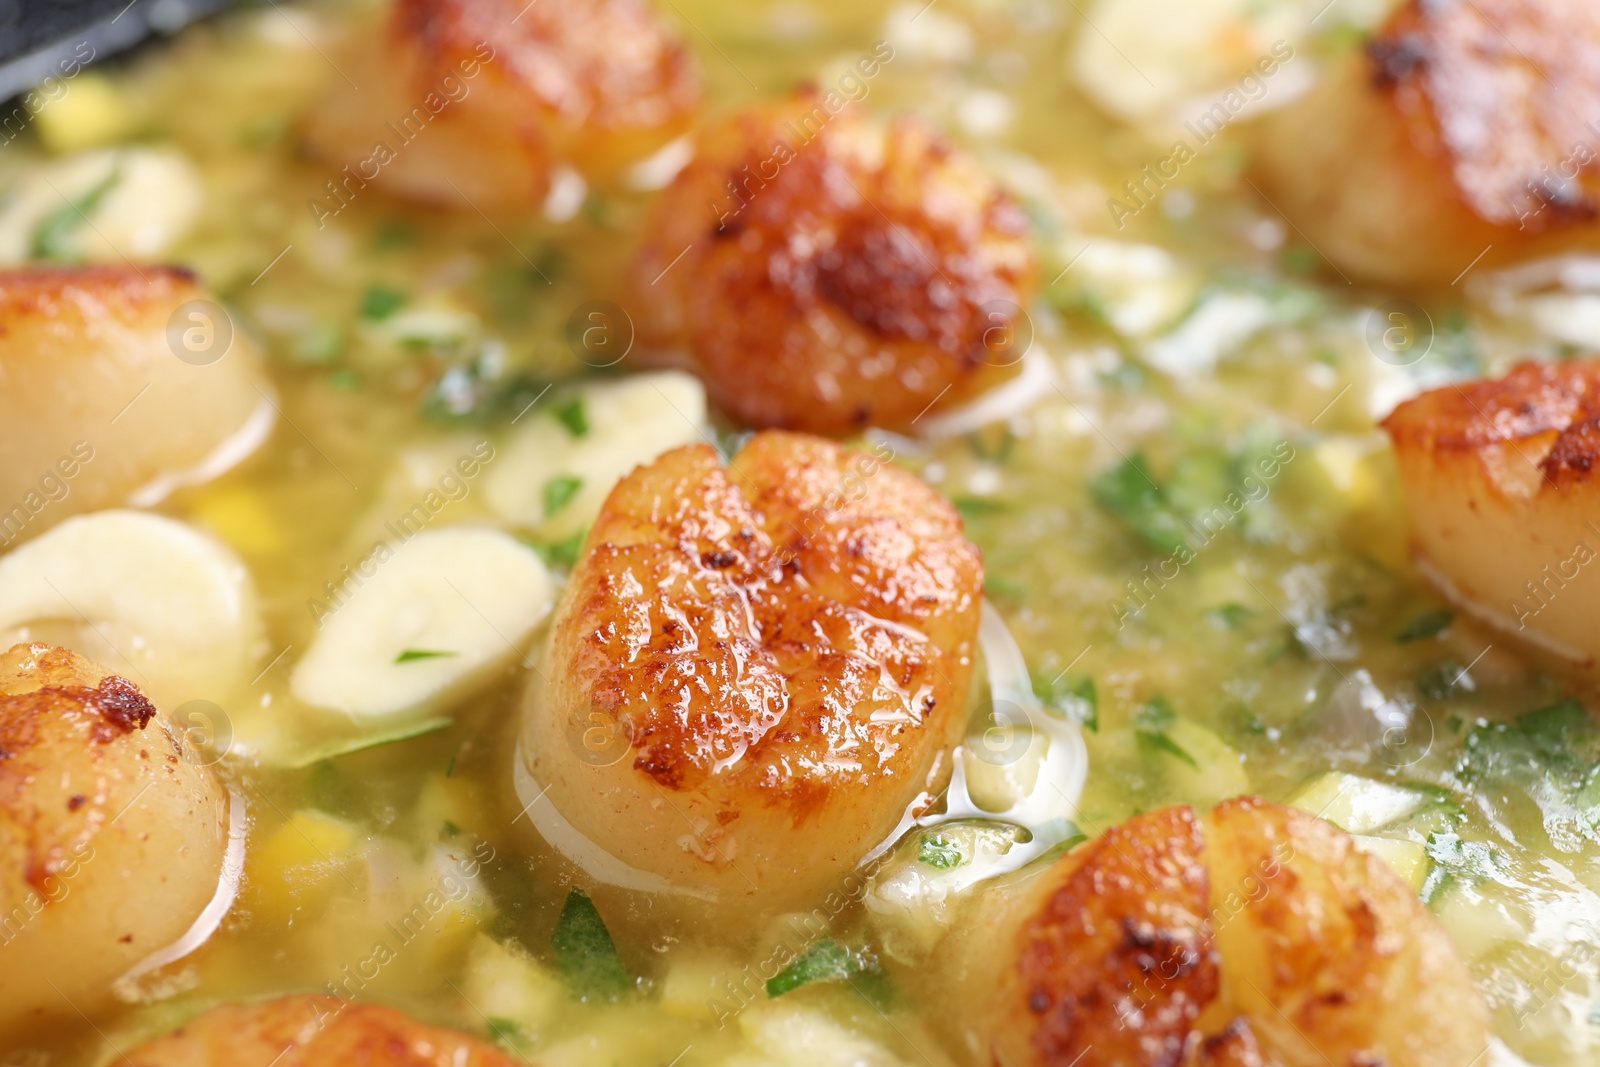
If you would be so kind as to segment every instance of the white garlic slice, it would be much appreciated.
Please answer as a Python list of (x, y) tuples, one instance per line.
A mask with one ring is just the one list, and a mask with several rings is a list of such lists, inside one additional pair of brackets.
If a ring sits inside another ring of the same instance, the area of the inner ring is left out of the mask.
[(291, 675), (291, 692), (304, 704), (357, 717), (385, 716), (436, 709), (469, 695), (520, 654), (533, 630), (550, 615), (555, 594), (547, 569), (533, 551), (507, 534), (486, 527), (456, 526), (423, 531), (392, 547), (386, 542), (351, 573), (351, 579), (320, 620), (320, 629)]
[(139, 685), (159, 707), (175, 709), (193, 698), (225, 704), (248, 684), (262, 631), (255, 588), (243, 563), (222, 543), (181, 522), (150, 513), (109, 509), (72, 518), (0, 558), (0, 643), (44, 639), (73, 648)]
[(501, 517), (552, 541), (572, 536), (591, 524), (612, 488), (626, 473), (675, 447), (706, 439), (706, 401), (704, 388), (696, 377), (670, 370), (585, 385), (563, 395), (546, 397), (530, 410), (503, 448), (503, 454), (486, 476), (484, 489), (489, 506)]

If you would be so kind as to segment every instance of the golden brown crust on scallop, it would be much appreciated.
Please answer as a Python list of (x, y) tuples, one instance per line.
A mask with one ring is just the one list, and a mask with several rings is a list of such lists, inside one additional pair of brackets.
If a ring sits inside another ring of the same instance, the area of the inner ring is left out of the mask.
[(342, 168), (328, 190), (341, 200), (374, 182), (394, 196), (470, 209), (525, 212), (546, 197), (555, 165), (571, 162), (592, 178), (606, 180), (687, 129), (698, 101), (699, 83), (692, 57), (672, 30), (644, 0), (543, 0), (398, 0), (381, 29), (351, 34), (341, 61), (353, 83), (337, 82), (307, 117), (307, 145), (317, 155)]
[[(1468, 970), (1447, 935), (1414, 892), (1378, 858), (1359, 850), (1349, 835), (1314, 815), (1249, 796), (1223, 802), (1204, 818), (1206, 856), (1218, 918), (1214, 923), (1227, 1000), (1232, 1009), (1248, 1017), (1258, 1038), (1289, 1067), (1315, 1067), (1324, 1063), (1385, 1064), (1394, 1067), (1448, 1067), (1471, 1062), (1484, 1051), (1489, 1035), (1488, 1012)], [(1253, 881), (1267, 886), (1257, 899), (1229, 915), (1219, 901), (1229, 888)]]
[(226, 839), (226, 792), (209, 769), (197, 764), (183, 739), (130, 682), (65, 649), (35, 644), (15, 646), (0, 656), (0, 903), (0, 955), (0, 1034), (79, 1007), (88, 1012), (109, 996), (111, 982), (141, 959), (178, 939), (216, 893)]
[[(64, 742), (77, 748), (95, 765), (117, 762), (120, 752), (105, 750), (113, 741), (153, 749), (157, 761), (178, 759), (182, 752), (175, 740), (162, 736), (128, 738), (147, 727), (156, 710), (131, 682), (103, 672), (89, 661), (65, 649), (42, 645), (17, 645), (0, 656), (0, 827), (0, 844), (4, 849), (0, 879), (5, 901), (18, 898), (30, 888), (45, 895), (48, 879), (58, 874), (93, 839), (99, 826), (116, 813), (107, 807), (122, 802), (119, 794), (104, 788), (61, 796), (49, 785), (59, 772), (48, 755)], [(105, 772), (97, 770), (84, 780), (99, 783)], [(64, 810), (45, 813), (45, 805), (58, 806)]]
[(325, 995), (298, 995), (256, 1003), (227, 1005), (203, 1013), (174, 1031), (131, 1050), (126, 1058), (133, 1067), (232, 1067), (237, 1064), (288, 1067), (513, 1067), (513, 1060), (488, 1043), (462, 1033), (421, 1023), (392, 1008)]
[(1600, 7), (1566, 0), (1482, 0), (1478, 2), (1408, 1), (1400, 6), (1365, 48), (1334, 64), (1305, 97), (1257, 123), (1253, 167), (1274, 211), (1281, 211), (1342, 274), (1401, 284), (1444, 284), (1515, 260), (1595, 244), (1600, 149)]
[(1021, 352), (1003, 343), (1030, 299), (1037, 274), (1023, 211), (970, 157), (919, 121), (901, 119), (884, 132), (847, 107), (830, 117), (822, 97), (804, 92), (789, 101), (735, 114), (700, 137), (697, 157), (660, 198), (636, 270), (636, 285), (645, 311), (641, 334), (656, 348), (682, 343), (717, 404), (747, 424), (837, 434), (872, 424), (904, 425), (936, 402), (945, 407), (1013, 374)]
[(1207, 918), (1209, 890), (1199, 824), (1190, 808), (1168, 807), (1127, 821), (1071, 854), (1061, 865), (1071, 870), (1064, 879), (1051, 872), (1056, 887), (1021, 929), (1016, 959), (1018, 990), (1032, 1019), (1032, 1042), (1039, 1064), (1069, 1064), (1091, 1052), (1103, 1062), (1171, 1066), (1180, 1064), (1197, 1016), (1219, 989), (1218, 959)]
[[(1515, 224), (1526, 212), (1532, 232), (1563, 223), (1592, 220), (1596, 214), (1594, 170), (1600, 159), (1600, 137), (1591, 123), (1600, 115), (1600, 6), (1569, 0), (1476, 0), (1470, 3), (1411, 0), (1396, 11), (1367, 47), (1372, 80), (1406, 123), (1414, 145), (1447, 161), (1459, 196), (1481, 219), (1499, 225)], [(1557, 165), (1570, 159), (1577, 180), (1563, 180)], [(1574, 149), (1582, 144), (1590, 150), (1575, 157)]]
[(176, 302), (201, 295), (194, 273), (182, 267), (158, 265), (132, 266), (102, 264), (77, 266), (35, 266), (0, 271), (0, 339), (9, 332), (8, 327), (18, 316), (58, 318), (82, 315), (83, 302), (92, 300), (97, 310), (115, 316), (119, 321), (132, 325), (153, 306), (168, 311)]
[(1589, 481), (1600, 453), (1600, 360), (1577, 360), (1563, 363), (1524, 361), (1499, 378), (1477, 380), (1438, 387), (1400, 404), (1382, 423), (1399, 452), (1472, 453), (1502, 445), (1512, 451), (1508, 458), (1536, 467), (1546, 483), (1564, 488)]
[(486, 42), (495, 52), (486, 69), (490, 78), (514, 86), (524, 100), (537, 103), (552, 118), (590, 141), (622, 132), (655, 131), (662, 139), (685, 124), (698, 99), (699, 83), (690, 54), (657, 14), (643, 0), (564, 0), (560, 3), (527, 4), (521, 0), (398, 0), (388, 31), (417, 50), (423, 62), (417, 74), (423, 89), (460, 59), (474, 56)]
[(1281, 1067), (1279, 1060), (1262, 1049), (1247, 1019), (1237, 1016), (1219, 1032), (1192, 1040), (1189, 1058), (1184, 1060), (1185, 1067)]
[(950, 1036), (981, 1060), (1011, 1067), (1063, 1067), (1092, 1061), (1129, 1067), (1347, 1067), (1459, 1067), (1481, 1053), (1488, 1039), (1487, 1008), (1448, 937), (1414, 892), (1379, 859), (1358, 850), (1349, 835), (1313, 816), (1250, 796), (1228, 800), (1200, 819), (1187, 807), (1168, 807), (1133, 817), (1026, 878), (988, 888), (939, 952), (938, 994), (945, 998)]
[[(749, 782), (755, 802), (790, 808), (796, 823), (832, 789), (884, 775), (903, 777), (920, 755), (902, 737), (933, 715), (942, 721), (957, 712), (965, 695), (981, 580), (977, 551), (961, 537), (959, 517), (943, 498), (906, 473), (879, 464), (868, 503), (845, 502), (818, 512), (846, 483), (858, 454), (799, 434), (756, 435), (725, 469), (707, 445), (679, 448), (621, 482), (606, 504), (572, 581), (562, 622), (581, 636), (562, 667), (588, 682), (595, 708), (616, 717), (631, 739), (635, 767), (674, 791), (696, 788), (722, 763), (737, 762), (724, 776)], [(852, 751), (851, 767), (829, 772), (829, 752)], [(783, 767), (812, 767), (810, 774), (782, 773)]]
[[(726, 467), (707, 445), (680, 447), (626, 477), (613, 491), (592, 529), (553, 623), (550, 649), (523, 746), (536, 779), (551, 786), (550, 802), (572, 823), (630, 863), (690, 889), (714, 888), (768, 900), (796, 897), (843, 874), (886, 835), (933, 775), (940, 754), (964, 728), (981, 592), (981, 562), (951, 505), (918, 479), (876, 457), (803, 435), (767, 431), (753, 437)], [(593, 766), (571, 749), (572, 725), (585, 726), (592, 715), (616, 726), (627, 752)]]
[(1595, 466), (1600, 452), (1600, 360), (1586, 359), (1560, 363), (1524, 362), (1499, 379), (1483, 379), (1439, 387), (1403, 403), (1382, 423), (1392, 439), (1414, 550), (1425, 575), (1458, 607), (1508, 634), (1545, 665), (1588, 673), (1600, 662), (1600, 574), (1586, 565), (1596, 556)]

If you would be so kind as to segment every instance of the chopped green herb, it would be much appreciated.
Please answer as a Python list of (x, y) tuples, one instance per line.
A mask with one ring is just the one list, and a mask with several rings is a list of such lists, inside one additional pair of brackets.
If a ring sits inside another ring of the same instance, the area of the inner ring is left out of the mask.
[(1046, 862), (1050, 859), (1064, 855), (1078, 845), (1088, 840), (1088, 835), (1081, 831), (1075, 823), (1068, 822), (1066, 826), (1070, 827), (1065, 836), (1042, 855), (1040, 859)]
[(552, 543), (528, 540), (524, 541), (538, 553), (547, 565), (569, 568), (575, 565), (581, 553), (587, 537), (587, 530), (582, 530), (560, 541)]
[(1472, 376), (1483, 373), (1483, 359), (1479, 349), (1478, 337), (1465, 306), (1458, 303), (1449, 308), (1440, 320), (1440, 327), (1435, 335), (1433, 347), (1429, 351), (1430, 362), (1436, 360), (1462, 377)]
[(456, 657), (459, 653), (452, 651), (424, 650), (419, 649), (405, 649), (398, 654), (395, 660), (395, 664), (402, 664), (421, 660)]
[(1088, 288), (1081, 288), (1058, 290), (1052, 287), (1046, 291), (1052, 296), (1055, 306), (1064, 314), (1080, 316), (1096, 327), (1107, 328), (1111, 325), (1108, 308), (1100, 295)]
[(1425, 903), (1431, 904), (1450, 886), (1459, 880), (1469, 884), (1478, 884), (1495, 878), (1505, 861), (1487, 843), (1462, 840), (1459, 835), (1451, 831), (1441, 831), (1428, 834), (1425, 850), (1433, 865), (1422, 886), (1421, 895)]
[(894, 1004), (894, 991), (887, 973), (875, 964), (847, 979), (853, 991), (882, 1013), (887, 1012)]
[(72, 246), (74, 237), (106, 195), (121, 179), (120, 167), (114, 167), (107, 176), (75, 200), (70, 200), (44, 217), (34, 232), (31, 252), (32, 258), (62, 261), (74, 260), (80, 257)]
[(481, 424), (495, 418), (505, 418), (513, 421), (527, 412), (549, 384), (522, 374), (507, 375), (497, 361), (480, 352), (466, 363), (449, 366), (433, 384), (423, 399), (423, 413), (432, 420), (445, 425), (468, 423)]
[(1205, 617), (1229, 630), (1239, 630), (1255, 613), (1250, 609), (1236, 602), (1228, 602), (1206, 611)]
[(552, 517), (562, 510), (582, 488), (583, 479), (571, 476), (557, 476), (546, 483), (543, 494), (544, 500), (544, 514), (546, 518)]
[(983, 586), (986, 595), (997, 599), (1020, 600), (1024, 598), (1027, 592), (1027, 587), (1021, 583), (1001, 575), (995, 574), (985, 574)]
[(1278, 638), (1267, 650), (1263, 661), (1271, 665), (1286, 654), (1291, 654), (1297, 659), (1303, 660), (1307, 658), (1307, 648), (1294, 626), (1285, 623)]
[(305, 795), (310, 806), (320, 811), (340, 817), (355, 817), (364, 809), (364, 799), (359, 794), (360, 783), (340, 773), (332, 760), (312, 763), (305, 780)]
[(744, 447), (755, 434), (751, 431), (731, 427), (720, 429), (713, 429), (711, 442), (723, 460), (728, 461)]
[(1419, 693), (1432, 700), (1445, 700), (1465, 689), (1470, 689), (1472, 684), (1463, 665), (1454, 659), (1448, 658), (1424, 667), (1417, 673), (1416, 684)]
[(1169, 736), (1169, 731), (1177, 720), (1177, 715), (1170, 703), (1162, 694), (1157, 694), (1137, 709), (1133, 717), (1133, 724), (1136, 737), (1140, 745), (1150, 751), (1163, 752), (1181, 760), (1195, 770), (1200, 770), (1197, 760), (1187, 751)]
[(1354, 594), (1343, 598), (1327, 607), (1326, 614), (1331, 617), (1336, 616), (1343, 616), (1366, 604), (1368, 598), (1362, 594)]
[(285, 766), (298, 769), (375, 747), (404, 741), (452, 726), (454, 721), (449, 718), (439, 717), (352, 737), (332, 741), (308, 749), (285, 761)]
[(1221, 532), (1234, 522), (1233, 510), (1224, 504), (1235, 490), (1234, 458), (1221, 449), (1206, 447), (1182, 456), (1173, 465), (1163, 488), (1164, 496), (1178, 515), (1199, 525), (1199, 531), (1203, 537), (1210, 538)]
[(831, 939), (825, 938), (816, 942), (784, 969), (766, 983), (766, 991), (769, 998), (779, 997), (803, 986), (819, 982), (850, 980), (858, 976), (874, 973), (878, 970), (876, 962), (863, 953), (854, 952)]
[(1396, 643), (1409, 643), (1438, 635), (1450, 625), (1454, 618), (1454, 612), (1444, 609), (1440, 609), (1425, 613), (1410, 621), (1395, 638)]
[(498, 1045), (524, 1057), (531, 1051), (531, 1047), (520, 1025), (513, 1020), (493, 1016), (487, 1018), (487, 1033)]
[(584, 400), (581, 396), (574, 396), (555, 408), (556, 417), (574, 438), (582, 438), (588, 435), (589, 427)]
[(1277, 428), (1258, 424), (1246, 430), (1243, 442), (1231, 461), (1231, 474), (1233, 485), (1245, 502), (1238, 514), (1239, 529), (1247, 540), (1259, 543), (1276, 541), (1282, 534), (1282, 522), (1279, 511), (1270, 497), (1272, 489), (1287, 463), (1291, 462), (1295, 452)]
[(1090, 484), (1090, 494), (1097, 504), (1129, 527), (1150, 547), (1162, 552), (1175, 553), (1187, 549), (1187, 532), (1182, 519), (1172, 506), (1151, 472), (1142, 454), (1136, 454), (1096, 477)]
[(1235, 701), (1229, 708), (1229, 716), (1237, 732), (1248, 735), (1261, 735), (1266, 733), (1267, 728), (1264, 722), (1246, 705), (1240, 701)]
[(448, 819), (443, 822), (441, 829), (441, 835), (447, 839), (455, 838), (461, 834), (461, 829), (457, 824)]
[(1486, 779), (1536, 780), (1552, 773), (1570, 780), (1586, 773), (1600, 754), (1600, 736), (1582, 703), (1575, 699), (1568, 699), (1521, 716), (1514, 723), (1491, 723), (1473, 728), (1463, 742), (1463, 756), (1457, 773), (1469, 781)]
[(1459, 733), (1465, 721), (1458, 715), (1451, 715), (1446, 719), (1446, 724), (1452, 733)]
[(952, 869), (959, 866), (965, 861), (960, 849), (957, 845), (936, 834), (926, 834), (921, 838), (918, 851), (918, 862), (940, 869)]
[(366, 291), (362, 299), (360, 310), (361, 317), (370, 321), (382, 321), (396, 313), (406, 302), (406, 295), (398, 289), (385, 286), (373, 286)]
[(588, 893), (574, 886), (568, 894), (550, 940), (556, 967), (571, 991), (581, 999), (617, 1000), (628, 990), (629, 978), (611, 935)]
[(1007, 503), (991, 498), (965, 495), (952, 498), (952, 503), (963, 518), (969, 520), (980, 517), (1002, 514), (1009, 510)]
[(397, 220), (391, 220), (378, 227), (374, 233), (372, 241), (374, 248), (380, 251), (389, 251), (409, 246), (415, 242), (417, 235), (415, 229), (408, 223)]
[(1051, 679), (1044, 679), (1036, 675), (1032, 682), (1034, 693), (1050, 707), (1070, 720), (1093, 732), (1098, 732), (1098, 705), (1096, 685), (1092, 676), (1087, 674), (1069, 674), (1064, 672)]
[(1484, 783), (1515, 786), (1525, 791), (1543, 812), (1546, 831), (1554, 837), (1575, 834), (1600, 842), (1600, 786), (1596, 778), (1600, 757), (1600, 733), (1581, 701), (1570, 699), (1526, 714), (1512, 723), (1482, 723), (1467, 732), (1455, 774), (1464, 784)]
[(1286, 270), (1294, 273), (1307, 274), (1314, 273), (1320, 265), (1321, 258), (1314, 248), (1306, 244), (1296, 242), (1286, 245), (1281, 254), (1281, 260)]

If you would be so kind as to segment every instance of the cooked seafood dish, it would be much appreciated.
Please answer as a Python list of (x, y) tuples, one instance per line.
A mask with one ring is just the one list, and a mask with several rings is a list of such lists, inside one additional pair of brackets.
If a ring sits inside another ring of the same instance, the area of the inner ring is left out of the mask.
[(279, 0), (198, 2), (25, 10), (0, 33), (0, 80), (13, 92), (0, 141), (0, 1067), (1562, 1067), (1600, 1060), (1600, 8), (1574, 0)]

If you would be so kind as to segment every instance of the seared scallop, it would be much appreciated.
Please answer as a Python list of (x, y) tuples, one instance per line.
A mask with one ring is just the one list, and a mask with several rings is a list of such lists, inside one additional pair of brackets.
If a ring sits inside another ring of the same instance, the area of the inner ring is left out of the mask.
[(684, 131), (698, 101), (698, 79), (690, 56), (676, 35), (643, 0), (565, 0), (532, 4), (523, 0), (397, 0), (380, 30), (354, 34), (342, 64), (348, 75), (308, 116), (306, 135), (313, 153), (344, 169), (330, 179), (330, 211), (374, 182), (390, 193), (426, 202), (505, 211), (537, 206), (548, 189), (552, 168), (564, 161), (603, 179)]
[(0, 547), (36, 534), (72, 514), (130, 503), (151, 504), (179, 485), (215, 476), (249, 454), (270, 431), (274, 410), (265, 393), (259, 357), (248, 340), (188, 272), (168, 267), (106, 265), (76, 268), (32, 268), (0, 272)]
[(1596, 218), (1600, 180), (1600, 136), (1593, 123), (1600, 110), (1600, 7), (1580, 0), (1484, 0), (1450, 3), (1408, 0), (1361, 51), (1336, 68), (1307, 98), (1263, 121), (1256, 167), (1272, 202), (1325, 254), (1349, 274), (1390, 282), (1450, 282), (1474, 263), (1487, 265), (1557, 248), (1600, 241)]
[(423, 1024), (392, 1008), (325, 995), (298, 995), (256, 1003), (220, 1006), (192, 1019), (174, 1031), (129, 1051), (125, 1059), (134, 1067), (345, 1067), (356, 1064), (366, 1067), (510, 1067), (517, 1062), (485, 1042), (462, 1033)]
[(108, 998), (112, 982), (144, 958), (180, 939), (217, 893), (227, 838), (227, 793), (210, 769), (200, 763), (180, 732), (130, 682), (63, 648), (19, 644), (0, 656), (0, 903), (0, 1032), (14, 1031), (51, 1016), (88, 1012)]
[[(599, 876), (624, 868), (637, 884), (716, 899), (730, 918), (812, 899), (850, 870), (893, 830), (905, 810), (949, 768), (939, 755), (963, 733), (980, 603), (981, 563), (951, 506), (918, 479), (880, 459), (807, 436), (770, 431), (756, 436), (725, 466), (706, 445), (679, 448), (625, 477), (605, 503), (558, 608), (550, 643), (532, 687), (521, 741), (526, 774), (546, 795), (528, 814), (552, 842)], [(551, 829), (553, 813), (579, 838)]]
[(870, 424), (904, 427), (929, 408), (948, 407), (1017, 372), (1032, 331), (1025, 311), (1037, 272), (1023, 211), (972, 158), (919, 121), (905, 119), (881, 128), (829, 97), (805, 93), (788, 101), (737, 114), (698, 137), (696, 158), (661, 196), (634, 272), (643, 316), (641, 335), (660, 359), (683, 359), (703, 378), (715, 403), (746, 424), (838, 435)]
[(1401, 404), (1383, 423), (1393, 442), (1415, 548), (1425, 572), (1462, 608), (1584, 670), (1594, 669), (1600, 650), (1600, 569), (1591, 565), (1600, 554), (1596, 463), (1600, 461), (1600, 360), (1579, 360), (1560, 364), (1524, 362), (1503, 377), (1440, 387)]
[(1388, 1067), (1460, 1067), (1484, 1053), (1489, 1037), (1487, 1007), (1444, 931), (1415, 895), (1382, 861), (1358, 850), (1349, 835), (1305, 812), (1246, 797), (1227, 801), (1202, 818), (1187, 807), (1167, 807), (1135, 817), (1079, 847), (1037, 875), (988, 892), (944, 952), (938, 976), (957, 1038), (977, 1060), (1013, 1067), (1063, 1067), (1081, 1061), (1128, 1067), (1245, 1064), (1315, 1067), (1382, 1063)]

